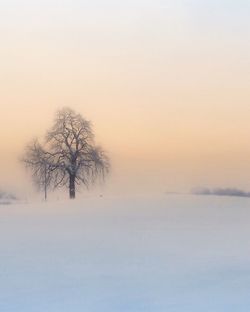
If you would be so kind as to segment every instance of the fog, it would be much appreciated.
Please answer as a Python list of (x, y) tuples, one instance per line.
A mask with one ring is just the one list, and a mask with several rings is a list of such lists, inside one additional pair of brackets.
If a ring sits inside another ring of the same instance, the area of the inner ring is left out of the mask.
[(55, 111), (62, 106), (71, 107), (93, 122), (96, 139), (107, 151), (111, 159), (112, 170), (105, 186), (97, 187), (93, 192), (120, 193), (136, 193), (186, 191), (197, 185), (225, 185), (242, 189), (250, 189), (249, 175), (250, 169), (249, 78), (249, 43), (245, 38), (249, 37), (250, 22), (247, 14), (248, 2), (242, 1), (233, 4), (205, 1), (202, 6), (199, 1), (178, 1), (174, 3), (158, 1), (138, 1), (122, 5), (114, 5), (113, 1), (106, 2), (107, 6), (101, 6), (99, 1), (87, 6), (86, 2), (82, 3), (65, 1), (61, 3), (44, 1), (33, 2), (26, 0), (21, 3), (13, 1), (0, 4), (1, 17), (0, 30), (2, 43), (0, 48), (1, 84), (0, 103), (1, 107), (0, 124), (1, 153), (0, 170), (0, 188), (20, 193), (34, 194), (29, 176), (22, 167), (19, 161), (25, 146), (33, 137), (42, 137), (52, 123)]

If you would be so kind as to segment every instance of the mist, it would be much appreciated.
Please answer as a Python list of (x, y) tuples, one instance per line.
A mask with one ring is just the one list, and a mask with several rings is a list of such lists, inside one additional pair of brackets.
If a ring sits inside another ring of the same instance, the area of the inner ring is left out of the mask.
[(246, 11), (248, 4), (244, 1), (224, 6), (214, 1), (205, 3), (179, 1), (165, 4), (160, 1), (138, 1), (121, 5), (109, 0), (104, 7), (99, 1), (92, 4), (63, 2), (60, 6), (57, 2), (25, 1), (21, 4), (16, 1), (0, 4), (3, 17), (0, 22), (0, 30), (2, 37), (0, 65), (1, 95), (0, 136), (1, 140), (0, 187), (19, 193), (35, 193), (32, 183), (19, 161), (26, 144), (35, 137), (42, 138), (52, 123), (55, 111), (64, 106), (72, 107), (93, 123), (97, 141), (107, 150), (112, 161), (112, 172), (105, 186), (97, 188), (96, 192), (118, 193), (162, 193), (166, 191), (187, 191), (195, 185), (226, 185), (250, 190), (248, 174), (250, 170), (249, 111), (249, 78), (248, 64), (250, 48), (246, 39), (249, 35), (250, 24)]

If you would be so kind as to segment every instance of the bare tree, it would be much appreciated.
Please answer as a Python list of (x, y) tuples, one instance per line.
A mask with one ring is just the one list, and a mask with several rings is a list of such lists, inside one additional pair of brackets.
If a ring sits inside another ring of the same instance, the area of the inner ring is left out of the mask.
[(64, 186), (68, 186), (70, 198), (75, 199), (76, 185), (84, 184), (87, 188), (99, 178), (104, 178), (109, 169), (109, 160), (102, 148), (95, 145), (94, 140), (94, 136), (90, 122), (86, 120), (79, 114), (69, 108), (63, 108), (57, 112), (53, 127), (48, 132), (45, 139), (45, 143), (44, 148), (36, 139), (32, 144), (27, 146), (25, 155), (23, 160), (27, 167), (31, 169), (34, 180), (38, 185), (43, 185), (46, 193), (47, 187), (52, 186), (55, 188)]
[(51, 164), (50, 164), (46, 153), (43, 149), (39, 142), (35, 139), (26, 147), (25, 155), (26, 156), (21, 159), (25, 164), (27, 168), (31, 169), (32, 173), (32, 176), (36, 186), (40, 189), (44, 189), (44, 197), (46, 201), (47, 199), (47, 191), (48, 189), (51, 185), (52, 180), (51, 169)]

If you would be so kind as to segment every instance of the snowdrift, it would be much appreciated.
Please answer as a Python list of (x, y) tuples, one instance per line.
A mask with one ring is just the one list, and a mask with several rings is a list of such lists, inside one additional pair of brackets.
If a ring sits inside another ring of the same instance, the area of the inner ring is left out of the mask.
[(184, 196), (174, 196), (151, 197), (82, 199), (74, 202), (2, 206), (0, 210), (0, 275), (0, 311), (5, 312), (107, 312), (138, 311), (157, 312), (195, 312), (250, 311), (250, 243), (250, 200), (246, 198), (235, 198)]

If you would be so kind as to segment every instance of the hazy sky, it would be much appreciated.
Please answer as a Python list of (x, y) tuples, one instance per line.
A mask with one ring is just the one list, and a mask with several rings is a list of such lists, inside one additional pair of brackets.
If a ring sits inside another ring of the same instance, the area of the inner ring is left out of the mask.
[(29, 188), (27, 178), (17, 160), (20, 156), (26, 143), (36, 136), (41, 137), (51, 124), (54, 112), (62, 106), (70, 106), (93, 122), (97, 141), (105, 147), (112, 160), (112, 173), (105, 189), (110, 192), (135, 192), (188, 190), (191, 186), (236, 186), (250, 190), (250, 2), (246, 0), (189, 0), (162, 1), (158, 0), (101, 0), (84, 1), (76, 0), (0, 0), (0, 106), (0, 137), (1, 141), (0, 188), (13, 187), (17, 189)]

